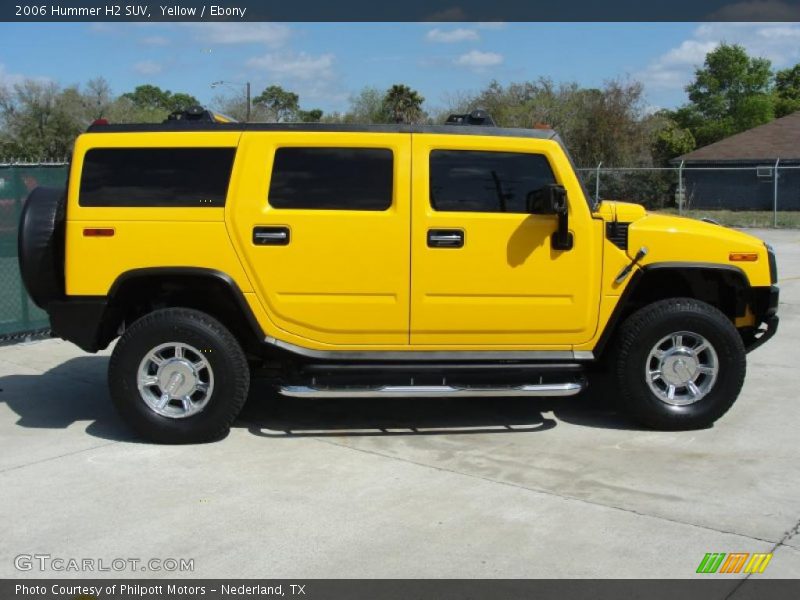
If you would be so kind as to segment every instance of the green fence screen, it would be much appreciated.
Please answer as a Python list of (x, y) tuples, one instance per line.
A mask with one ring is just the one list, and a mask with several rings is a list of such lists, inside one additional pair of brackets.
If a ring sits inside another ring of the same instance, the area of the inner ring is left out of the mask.
[(21, 210), (29, 193), (37, 186), (49, 186), (62, 187), (65, 183), (67, 175), (67, 168), (66, 164), (18, 163), (7, 164), (0, 163), (0, 338), (8, 338), (45, 329), (49, 326), (46, 313), (40, 309), (28, 298), (20, 277), (17, 255), (17, 231)]

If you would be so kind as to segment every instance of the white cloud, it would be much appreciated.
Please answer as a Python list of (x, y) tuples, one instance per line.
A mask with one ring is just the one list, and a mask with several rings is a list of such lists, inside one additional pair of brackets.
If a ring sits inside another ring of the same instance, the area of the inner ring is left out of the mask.
[(42, 76), (27, 76), (22, 74), (9, 72), (4, 64), (0, 63), (0, 87), (10, 87), (24, 82), (30, 80), (40, 83), (49, 83), (53, 81), (50, 78)]
[(162, 65), (154, 61), (148, 60), (144, 60), (136, 63), (132, 68), (139, 74), (147, 76), (154, 75), (161, 73), (163, 69)]
[(476, 70), (481, 70), (502, 64), (504, 59), (501, 54), (493, 52), (485, 52), (473, 50), (460, 56), (454, 60), (454, 64), (461, 67), (470, 68)]
[(694, 70), (703, 65), (706, 54), (722, 43), (742, 45), (751, 56), (768, 58), (777, 69), (789, 66), (800, 60), (800, 25), (789, 23), (708, 23), (700, 26), (693, 31), (692, 38), (671, 49), (650, 63), (643, 71), (636, 73), (635, 77), (643, 82), (648, 89), (659, 90), (681, 90), (692, 80)]
[(476, 30), (470, 29), (460, 28), (449, 30), (443, 30), (439, 28), (435, 28), (427, 32), (426, 37), (428, 41), (440, 43), (455, 43), (467, 41), (478, 41), (480, 38)]
[(709, 41), (703, 42), (695, 40), (686, 40), (678, 46), (670, 50), (654, 61), (642, 72), (637, 74), (637, 78), (641, 80), (648, 89), (682, 89), (689, 80), (695, 68), (703, 63), (707, 53), (711, 51), (719, 44), (715, 41)]
[(140, 42), (143, 44), (153, 46), (162, 46), (169, 45), (170, 41), (167, 37), (161, 36), (149, 36), (141, 39)]
[(273, 76), (290, 80), (303, 80), (332, 79), (333, 73), (334, 55), (329, 53), (316, 56), (310, 55), (304, 52), (298, 53), (271, 53), (248, 60), (247, 65), (253, 68), (266, 70)]
[(290, 27), (282, 24), (258, 22), (233, 23), (229, 22), (205, 22), (203, 23), (185, 23), (184, 26), (194, 29), (197, 33), (197, 38), (207, 43), (228, 44), (242, 44), (255, 43), (262, 44), (275, 48), (283, 46), (289, 39), (291, 35)]

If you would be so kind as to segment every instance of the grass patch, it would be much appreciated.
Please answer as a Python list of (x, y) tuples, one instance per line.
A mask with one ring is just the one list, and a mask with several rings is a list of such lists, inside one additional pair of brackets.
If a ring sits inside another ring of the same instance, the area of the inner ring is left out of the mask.
[[(712, 219), (723, 225), (731, 227), (756, 228), (772, 228), (774, 224), (774, 215), (772, 211), (741, 211), (719, 210), (687, 210), (683, 212), (683, 216), (699, 219), (706, 218)], [(777, 224), (779, 228), (789, 228), (796, 229), (800, 228), (800, 211), (779, 211)], [(678, 209), (663, 209), (653, 212), (665, 214), (678, 215)]]

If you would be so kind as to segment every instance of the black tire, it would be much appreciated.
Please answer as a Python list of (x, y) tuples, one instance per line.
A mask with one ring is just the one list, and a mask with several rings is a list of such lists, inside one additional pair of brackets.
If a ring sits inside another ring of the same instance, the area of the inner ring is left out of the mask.
[[(235, 337), (218, 321), (205, 313), (191, 309), (169, 308), (154, 311), (134, 322), (120, 338), (111, 356), (108, 376), (112, 400), (128, 424), (141, 435), (151, 441), (168, 444), (197, 443), (213, 441), (224, 437), (246, 401), (250, 379), (250, 372), (245, 355)], [(207, 403), (201, 412), (182, 418), (173, 418), (159, 414), (146, 403), (139, 391), (137, 383), (140, 365), (147, 354), (156, 347), (171, 342), (179, 342), (201, 350), (213, 373), (214, 385)]]
[[(728, 411), (738, 396), (744, 381), (746, 370), (745, 350), (741, 337), (729, 318), (711, 305), (689, 298), (674, 298), (653, 303), (637, 311), (624, 322), (619, 333), (615, 370), (622, 408), (641, 424), (658, 430), (688, 430), (708, 427)], [(718, 364), (718, 375), (704, 397), (692, 403), (680, 406), (666, 402), (657, 396), (650, 387), (645, 375), (651, 350), (664, 337), (683, 330), (701, 335), (710, 343), (716, 353)]]
[(40, 308), (45, 308), (48, 303), (61, 297), (64, 289), (64, 262), (65, 190), (56, 188), (38, 187), (32, 191), (26, 200), (21, 213), (18, 234), (18, 257), (20, 270), (23, 282), (30, 297)]

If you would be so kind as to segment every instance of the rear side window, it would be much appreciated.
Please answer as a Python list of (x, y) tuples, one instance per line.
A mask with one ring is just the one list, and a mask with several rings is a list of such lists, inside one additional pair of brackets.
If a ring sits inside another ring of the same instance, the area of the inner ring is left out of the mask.
[(378, 148), (353, 148), (335, 147), (315, 148), (285, 147), (276, 150), (269, 192), (269, 204), (275, 208), (294, 209), (351, 210), (380, 211), (388, 209), (392, 205), (393, 187), (393, 154), (390, 149)]
[(183, 207), (224, 206), (236, 148), (105, 148), (88, 150), (84, 158), (80, 188), (79, 205), (91, 207)]
[(443, 150), (433, 150), (430, 156), (430, 199), (432, 207), (438, 211), (483, 212), (527, 213), (526, 200), (529, 194), (555, 182), (554, 174), (545, 156), (537, 154), (506, 152)]

